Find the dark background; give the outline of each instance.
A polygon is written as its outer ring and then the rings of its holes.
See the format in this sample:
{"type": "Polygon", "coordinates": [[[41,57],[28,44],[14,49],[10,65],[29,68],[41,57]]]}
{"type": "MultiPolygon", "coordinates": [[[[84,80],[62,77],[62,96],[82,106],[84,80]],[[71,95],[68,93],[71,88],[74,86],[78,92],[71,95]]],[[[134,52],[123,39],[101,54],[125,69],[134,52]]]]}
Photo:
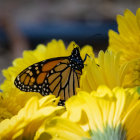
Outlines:
{"type": "MultiPolygon", "coordinates": [[[[82,46],[88,44],[93,46],[95,52],[101,49],[105,50],[108,45],[108,30],[111,29],[117,31],[116,16],[118,14],[123,14],[125,9],[129,9],[135,13],[140,6],[140,2],[136,0],[0,0],[0,71],[5,68],[11,65],[14,58],[22,56],[23,50],[28,49],[34,49],[37,45],[41,43],[46,44],[53,39],[63,39],[66,45],[71,41],[75,41],[79,46],[82,46]]],[[[0,82],[4,79],[0,73],[0,75],[0,82]]]]}

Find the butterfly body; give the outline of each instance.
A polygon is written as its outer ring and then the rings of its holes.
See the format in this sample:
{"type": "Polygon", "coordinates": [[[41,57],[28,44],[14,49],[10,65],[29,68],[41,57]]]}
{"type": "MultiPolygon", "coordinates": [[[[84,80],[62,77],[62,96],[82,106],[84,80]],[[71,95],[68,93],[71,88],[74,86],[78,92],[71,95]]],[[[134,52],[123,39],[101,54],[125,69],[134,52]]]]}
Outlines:
{"type": "Polygon", "coordinates": [[[78,48],[74,48],[70,56],[66,57],[60,57],[48,59],[34,64],[28,67],[19,74],[16,78],[14,84],[15,82],[16,87],[20,89],[21,91],[30,92],[38,92],[42,95],[44,96],[49,94],[51,93],[57,96],[60,96],[61,101],[65,101],[66,100],[73,95],[77,94],[76,93],[76,88],[79,87],[79,80],[82,73],[82,69],[84,68],[84,62],[82,59],[78,48]]]}

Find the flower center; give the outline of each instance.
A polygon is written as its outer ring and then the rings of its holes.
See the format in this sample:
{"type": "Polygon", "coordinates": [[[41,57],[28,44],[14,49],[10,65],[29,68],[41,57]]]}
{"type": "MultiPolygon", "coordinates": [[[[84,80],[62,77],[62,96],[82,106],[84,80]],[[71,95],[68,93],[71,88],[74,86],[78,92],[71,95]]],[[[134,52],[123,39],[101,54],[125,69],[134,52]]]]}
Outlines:
{"type": "Polygon", "coordinates": [[[114,128],[109,126],[106,126],[103,131],[99,130],[99,129],[96,131],[91,131],[89,132],[91,137],[92,138],[84,138],[81,140],[126,140],[126,131],[121,127],[123,126],[119,125],[118,126],[114,128]]]}

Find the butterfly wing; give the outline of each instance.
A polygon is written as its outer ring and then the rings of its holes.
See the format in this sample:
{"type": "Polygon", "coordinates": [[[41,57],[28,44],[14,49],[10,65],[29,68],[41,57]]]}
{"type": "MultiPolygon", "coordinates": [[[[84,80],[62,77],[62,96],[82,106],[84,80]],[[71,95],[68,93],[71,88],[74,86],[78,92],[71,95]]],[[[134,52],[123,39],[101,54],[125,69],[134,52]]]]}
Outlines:
{"type": "Polygon", "coordinates": [[[70,97],[76,94],[75,88],[79,87],[79,80],[81,73],[82,72],[73,69],[69,66],[67,66],[67,67],[63,65],[63,69],[62,70],[62,65],[57,65],[59,66],[55,67],[55,73],[53,73],[48,77],[48,81],[50,90],[54,95],[59,96],[60,96],[60,99],[65,101],[66,100],[70,97]]]}
{"type": "Polygon", "coordinates": [[[36,63],[28,67],[19,74],[16,78],[14,84],[15,82],[16,87],[23,91],[28,92],[38,92],[42,94],[43,95],[48,93],[46,92],[44,93],[43,87],[44,89],[44,86],[49,93],[49,88],[46,87],[48,87],[47,80],[47,76],[48,76],[53,72],[53,68],[58,64],[64,59],[66,58],[61,57],[59,58],[55,58],[54,60],[54,58],[42,61],[38,63],[36,63]]]}
{"type": "Polygon", "coordinates": [[[81,72],[77,70],[72,69],[69,64],[70,63],[68,57],[61,57],[57,58],[54,58],[39,62],[40,63],[36,63],[30,66],[23,71],[16,77],[15,82],[16,87],[23,91],[28,92],[38,92],[42,94],[43,95],[47,95],[51,93],[57,96],[61,96],[60,97],[61,100],[65,100],[75,94],[75,91],[76,87],[79,87],[79,78],[81,74],[81,72]]]}

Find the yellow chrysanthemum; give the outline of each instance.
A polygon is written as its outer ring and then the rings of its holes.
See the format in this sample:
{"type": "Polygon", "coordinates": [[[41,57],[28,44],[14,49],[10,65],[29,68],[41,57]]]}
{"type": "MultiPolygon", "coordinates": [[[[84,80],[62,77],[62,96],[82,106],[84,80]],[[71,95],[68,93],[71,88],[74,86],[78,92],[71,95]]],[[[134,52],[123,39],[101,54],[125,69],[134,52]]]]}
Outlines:
{"type": "Polygon", "coordinates": [[[90,92],[93,90],[95,90],[101,85],[105,85],[111,88],[111,89],[117,86],[123,87],[123,81],[124,81],[127,68],[127,64],[123,65],[120,65],[120,55],[119,53],[115,54],[110,51],[106,51],[105,53],[102,51],[100,51],[98,55],[97,61],[96,63],[94,59],[90,59],[90,60],[86,68],[84,69],[83,74],[81,77],[80,84],[80,89],[83,90],[90,92]]]}
{"type": "Polygon", "coordinates": [[[131,11],[127,10],[124,12],[124,16],[119,15],[117,16],[118,30],[119,33],[117,33],[111,30],[109,32],[109,45],[108,49],[111,50],[112,50],[115,52],[121,52],[122,54],[121,59],[121,63],[123,64],[127,62],[131,62],[130,65],[128,74],[126,82],[126,85],[131,86],[135,86],[140,85],[140,8],[139,8],[136,13],[136,17],[131,11]]]}
{"type": "Polygon", "coordinates": [[[16,91],[18,93],[15,93],[15,91],[9,91],[9,93],[0,93],[0,122],[5,119],[9,119],[15,115],[17,115],[17,114],[21,108],[23,108],[28,100],[34,96],[35,97],[39,99],[43,98],[43,96],[42,96],[38,93],[35,94],[32,92],[28,94],[26,94],[22,93],[18,94],[20,92],[16,91]]]}
{"type": "Polygon", "coordinates": [[[40,128],[36,134],[36,139],[43,139],[47,138],[49,140],[69,140],[74,139],[74,137],[78,140],[120,140],[136,140],[140,139],[140,100],[138,100],[139,96],[136,92],[135,89],[131,89],[115,88],[111,90],[103,85],[96,90],[89,94],[88,92],[80,91],[78,95],[71,98],[66,102],[66,106],[67,112],[63,114],[63,118],[58,117],[53,119],[49,122],[45,122],[40,128]]]}
{"type": "Polygon", "coordinates": [[[0,93],[0,122],[5,119],[9,119],[10,118],[16,114],[17,114],[20,109],[21,109],[21,105],[16,102],[16,98],[14,97],[5,98],[3,95],[3,93],[0,93]]]}
{"type": "Polygon", "coordinates": [[[35,137],[35,140],[82,140],[82,138],[90,138],[90,134],[89,133],[84,131],[80,126],[75,123],[74,123],[71,121],[70,120],[59,117],[57,117],[53,118],[50,122],[45,121],[44,123],[38,130],[35,137]]]}
{"type": "Polygon", "coordinates": [[[21,139],[29,139],[27,140],[33,139],[35,135],[37,130],[42,124],[45,120],[48,121],[54,117],[55,116],[62,114],[64,111],[64,107],[57,106],[59,99],[54,97],[53,95],[49,95],[39,100],[38,98],[34,97],[33,97],[26,103],[25,107],[20,110],[17,115],[13,116],[11,119],[7,119],[3,120],[0,124],[0,139],[8,140],[21,139]]]}
{"type": "Polygon", "coordinates": [[[117,16],[118,30],[119,33],[117,33],[111,30],[109,32],[109,49],[110,49],[116,52],[120,51],[124,54],[123,55],[121,58],[123,62],[130,61],[133,59],[140,58],[140,40],[139,42],[140,34],[140,8],[139,8],[136,13],[136,17],[131,11],[125,9],[124,16],[119,15],[117,16]]]}
{"type": "MultiPolygon", "coordinates": [[[[65,56],[69,56],[70,55],[75,43],[73,42],[70,43],[67,49],[66,48],[62,40],[56,41],[57,40],[52,40],[51,42],[47,44],[47,46],[42,45],[38,45],[38,46],[35,50],[31,51],[24,51],[23,56],[23,58],[19,58],[13,61],[13,66],[8,68],[8,69],[3,71],[3,73],[5,77],[6,78],[4,82],[1,86],[1,90],[2,89],[4,93],[10,93],[11,91],[16,94],[17,93],[23,93],[22,91],[18,92],[20,91],[15,87],[14,82],[15,79],[18,74],[27,67],[37,62],[47,59],[57,57],[65,56]]],[[[92,57],[94,57],[93,50],[92,52],[92,47],[88,46],[85,46],[81,51],[81,57],[84,59],[86,53],[92,57]]]]}

